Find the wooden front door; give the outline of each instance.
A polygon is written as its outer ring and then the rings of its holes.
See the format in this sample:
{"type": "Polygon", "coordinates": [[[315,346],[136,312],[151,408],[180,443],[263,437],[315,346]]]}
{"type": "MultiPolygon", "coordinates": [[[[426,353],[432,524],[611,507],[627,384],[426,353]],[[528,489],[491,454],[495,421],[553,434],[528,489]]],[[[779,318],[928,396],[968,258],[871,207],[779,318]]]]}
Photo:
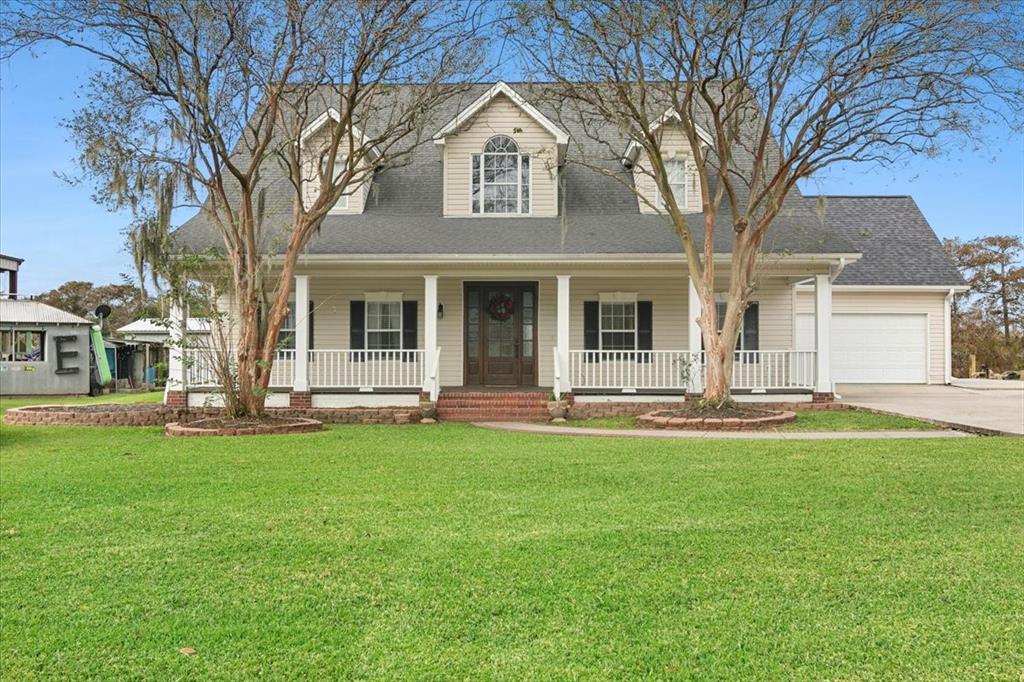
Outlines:
{"type": "Polygon", "coordinates": [[[465,288],[465,383],[469,385],[506,386],[537,385],[536,370],[537,345],[536,340],[537,283],[466,283],[465,288]]]}

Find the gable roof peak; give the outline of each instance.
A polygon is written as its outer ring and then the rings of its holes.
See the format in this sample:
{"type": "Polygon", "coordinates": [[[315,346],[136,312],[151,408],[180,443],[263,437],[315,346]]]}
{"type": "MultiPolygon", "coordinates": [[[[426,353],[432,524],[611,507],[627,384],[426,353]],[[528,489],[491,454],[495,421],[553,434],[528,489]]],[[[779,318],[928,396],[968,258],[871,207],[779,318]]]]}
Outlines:
{"type": "Polygon", "coordinates": [[[538,110],[510,86],[506,82],[499,80],[485,92],[467,107],[458,113],[433,136],[435,144],[444,145],[447,137],[455,133],[495,98],[500,95],[504,95],[523,111],[554,136],[558,145],[562,148],[568,144],[568,134],[538,110]]]}

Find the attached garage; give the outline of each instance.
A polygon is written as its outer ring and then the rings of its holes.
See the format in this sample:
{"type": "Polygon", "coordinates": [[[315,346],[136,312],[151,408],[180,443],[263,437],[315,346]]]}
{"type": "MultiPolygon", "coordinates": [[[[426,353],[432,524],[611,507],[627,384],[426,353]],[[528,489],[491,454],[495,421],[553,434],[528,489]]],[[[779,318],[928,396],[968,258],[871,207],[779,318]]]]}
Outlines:
{"type": "MultiPolygon", "coordinates": [[[[926,314],[832,314],[832,378],[835,383],[926,383],[928,378],[928,318],[926,314]]],[[[797,349],[814,349],[814,315],[799,315],[797,323],[797,349]]]]}

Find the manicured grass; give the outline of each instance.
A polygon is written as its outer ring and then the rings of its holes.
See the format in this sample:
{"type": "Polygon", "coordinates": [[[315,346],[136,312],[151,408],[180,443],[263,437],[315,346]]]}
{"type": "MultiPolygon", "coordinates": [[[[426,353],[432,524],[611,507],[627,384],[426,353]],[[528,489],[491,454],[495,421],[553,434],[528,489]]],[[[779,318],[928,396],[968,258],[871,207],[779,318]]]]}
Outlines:
{"type": "Polygon", "coordinates": [[[168,440],[156,429],[1,427],[0,437],[0,674],[6,679],[281,679],[536,679],[594,678],[787,679],[1016,679],[1024,667],[1024,466],[1019,439],[864,441],[656,441],[562,438],[487,431],[461,425],[336,428],[315,435],[168,440]]]}
{"type": "Polygon", "coordinates": [[[882,431],[905,430],[933,430],[940,428],[933,424],[904,416],[886,415],[858,409],[845,409],[843,410],[799,411],[796,422],[780,427],[785,431],[882,431]]]}
{"type": "Polygon", "coordinates": [[[117,393],[98,396],[43,396],[0,398],[0,415],[8,409],[31,405],[72,404],[117,403],[160,402],[163,397],[163,391],[153,391],[144,393],[117,393]]]}
{"type": "MultiPolygon", "coordinates": [[[[879,431],[902,430],[931,430],[939,428],[932,424],[907,417],[884,415],[858,409],[852,410],[798,411],[797,422],[779,428],[784,431],[879,431]]],[[[636,417],[620,416],[613,417],[565,421],[564,426],[612,429],[636,429],[636,417]]]]}

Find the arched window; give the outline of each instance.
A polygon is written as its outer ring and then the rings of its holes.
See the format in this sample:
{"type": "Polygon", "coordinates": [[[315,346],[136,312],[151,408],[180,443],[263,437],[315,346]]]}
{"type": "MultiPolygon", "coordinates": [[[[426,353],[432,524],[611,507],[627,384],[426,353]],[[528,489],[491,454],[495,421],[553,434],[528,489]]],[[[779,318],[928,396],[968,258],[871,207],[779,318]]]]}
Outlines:
{"type": "Polygon", "coordinates": [[[520,153],[517,143],[510,136],[498,135],[489,139],[485,144],[482,154],[472,155],[472,212],[490,214],[528,214],[530,210],[530,159],[528,155],[520,153]]]}

